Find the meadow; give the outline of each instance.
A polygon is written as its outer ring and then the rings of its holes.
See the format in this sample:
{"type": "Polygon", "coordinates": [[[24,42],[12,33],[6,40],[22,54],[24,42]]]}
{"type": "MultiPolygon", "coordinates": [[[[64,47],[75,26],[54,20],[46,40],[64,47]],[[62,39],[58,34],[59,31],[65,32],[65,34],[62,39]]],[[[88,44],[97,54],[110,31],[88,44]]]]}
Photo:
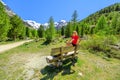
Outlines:
{"type": "Polygon", "coordinates": [[[64,63],[63,68],[60,68],[59,70],[55,68],[51,68],[46,62],[45,57],[49,55],[52,48],[54,48],[67,45],[65,43],[66,39],[64,40],[60,40],[53,43],[47,44],[44,43],[44,41],[34,41],[27,43],[24,44],[20,46],[5,52],[0,54],[0,80],[118,80],[120,79],[120,75],[119,70],[120,72],[120,67],[119,59],[115,58],[104,58],[104,56],[97,55],[89,52],[89,50],[85,50],[83,45],[85,41],[81,41],[81,47],[78,56],[78,60],[75,65],[73,67],[70,60],[66,60],[64,63]]]}

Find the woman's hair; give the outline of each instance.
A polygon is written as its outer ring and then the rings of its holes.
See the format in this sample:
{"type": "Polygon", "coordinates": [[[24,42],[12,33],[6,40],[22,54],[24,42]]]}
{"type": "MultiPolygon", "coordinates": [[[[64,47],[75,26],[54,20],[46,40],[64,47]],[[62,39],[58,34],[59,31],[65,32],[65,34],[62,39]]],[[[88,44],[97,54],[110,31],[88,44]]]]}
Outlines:
{"type": "Polygon", "coordinates": [[[78,35],[77,31],[74,31],[72,32],[76,35],[78,35]]]}

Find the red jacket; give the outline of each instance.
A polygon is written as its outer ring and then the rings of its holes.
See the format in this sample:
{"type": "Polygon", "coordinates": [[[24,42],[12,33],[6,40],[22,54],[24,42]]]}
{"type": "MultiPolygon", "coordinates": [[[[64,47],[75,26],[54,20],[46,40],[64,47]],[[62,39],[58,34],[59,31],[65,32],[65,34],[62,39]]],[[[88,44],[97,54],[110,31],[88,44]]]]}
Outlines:
{"type": "Polygon", "coordinates": [[[71,37],[72,39],[72,44],[77,44],[77,42],[79,38],[79,36],[75,35],[77,36],[73,36],[71,37]]]}

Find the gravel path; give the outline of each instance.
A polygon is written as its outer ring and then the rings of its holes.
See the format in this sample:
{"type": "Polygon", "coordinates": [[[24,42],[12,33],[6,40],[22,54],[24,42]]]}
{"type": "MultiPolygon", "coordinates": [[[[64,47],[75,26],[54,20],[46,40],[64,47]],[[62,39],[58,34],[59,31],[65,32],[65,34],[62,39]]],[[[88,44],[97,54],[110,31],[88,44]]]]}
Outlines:
{"type": "Polygon", "coordinates": [[[22,75],[22,79],[25,80],[31,80],[36,79],[34,80],[39,80],[39,77],[35,77],[35,75],[39,75],[41,73],[39,71],[47,65],[48,65],[46,61],[46,56],[41,54],[44,54],[42,53],[30,53],[28,54],[16,54],[11,56],[9,60],[10,60],[9,63],[9,65],[12,65],[12,69],[13,67],[12,71],[10,71],[7,73],[11,72],[11,74],[13,70],[14,72],[15,66],[14,66],[15,64],[18,70],[20,67],[24,69],[22,73],[20,73],[22,74],[18,76],[18,78],[19,80],[22,75]]]}
{"type": "Polygon", "coordinates": [[[33,41],[31,40],[24,40],[26,41],[22,41],[9,44],[1,45],[0,46],[0,53],[2,53],[3,52],[11,49],[21,45],[27,42],[33,41]]]}

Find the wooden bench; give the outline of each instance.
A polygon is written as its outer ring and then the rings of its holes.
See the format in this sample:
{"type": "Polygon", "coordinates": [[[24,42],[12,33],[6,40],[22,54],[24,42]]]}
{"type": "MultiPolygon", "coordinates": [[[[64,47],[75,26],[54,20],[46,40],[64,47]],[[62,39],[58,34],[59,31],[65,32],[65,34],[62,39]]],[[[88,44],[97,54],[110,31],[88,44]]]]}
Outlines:
{"type": "Polygon", "coordinates": [[[67,59],[69,58],[73,58],[72,59],[77,57],[76,54],[77,54],[80,47],[80,45],[79,45],[75,47],[71,46],[61,47],[51,49],[51,53],[49,57],[48,55],[46,58],[47,63],[52,64],[58,67],[61,66],[62,66],[62,62],[67,59]]]}

